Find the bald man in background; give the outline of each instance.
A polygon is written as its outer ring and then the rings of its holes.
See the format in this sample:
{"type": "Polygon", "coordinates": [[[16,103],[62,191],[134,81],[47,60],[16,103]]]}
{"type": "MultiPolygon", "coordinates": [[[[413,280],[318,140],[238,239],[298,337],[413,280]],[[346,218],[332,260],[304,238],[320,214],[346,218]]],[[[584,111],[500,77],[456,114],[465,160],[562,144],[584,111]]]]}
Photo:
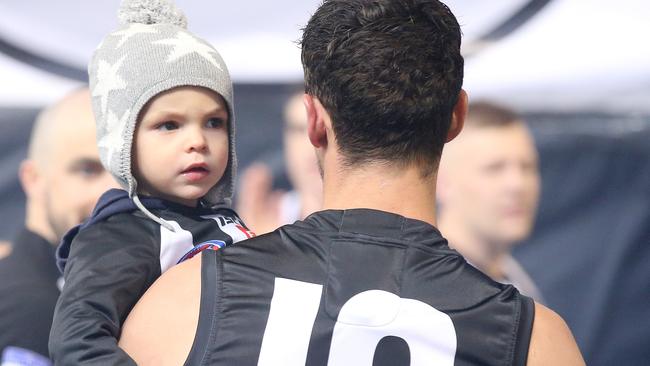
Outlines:
{"type": "Polygon", "coordinates": [[[538,164],[538,156],[533,138],[524,120],[509,109],[487,102],[470,103],[464,130],[458,138],[446,145],[441,161],[438,178],[438,228],[448,239],[451,246],[459,252],[473,265],[497,281],[512,284],[522,292],[538,301],[542,300],[542,295],[526,272],[510,254],[514,245],[528,238],[533,226],[540,193],[540,178],[538,164]]]}
{"type": "Polygon", "coordinates": [[[60,291],[60,274],[55,264],[55,249],[64,234],[89,216],[97,200],[102,193],[116,184],[100,163],[95,140],[95,129],[89,90],[84,88],[73,92],[40,113],[35,122],[29,144],[28,157],[20,166],[19,175],[20,181],[27,198],[25,227],[14,240],[8,254],[0,262],[0,364],[20,365],[24,364],[49,365],[47,346],[53,311],[60,291]]]}

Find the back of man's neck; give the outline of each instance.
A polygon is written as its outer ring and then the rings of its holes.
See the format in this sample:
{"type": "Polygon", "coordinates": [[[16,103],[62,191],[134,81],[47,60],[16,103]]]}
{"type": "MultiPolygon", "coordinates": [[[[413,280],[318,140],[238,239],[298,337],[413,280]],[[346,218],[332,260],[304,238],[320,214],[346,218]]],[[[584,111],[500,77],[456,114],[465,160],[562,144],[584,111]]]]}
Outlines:
{"type": "Polygon", "coordinates": [[[435,226],[435,174],[422,179],[419,167],[411,166],[403,168],[378,164],[361,168],[338,170],[333,174],[325,175],[323,184],[324,186],[323,205],[325,209],[342,209],[363,208],[374,209],[398,214],[409,218],[421,220],[435,226]]]}

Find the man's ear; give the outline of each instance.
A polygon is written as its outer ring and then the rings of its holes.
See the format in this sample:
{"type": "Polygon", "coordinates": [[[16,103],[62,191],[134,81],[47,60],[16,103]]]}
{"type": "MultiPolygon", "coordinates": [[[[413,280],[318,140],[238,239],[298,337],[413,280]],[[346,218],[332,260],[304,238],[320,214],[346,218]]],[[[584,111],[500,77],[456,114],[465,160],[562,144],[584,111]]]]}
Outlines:
{"type": "Polygon", "coordinates": [[[20,165],[19,172],[19,179],[23,190],[25,194],[28,198],[32,198],[39,193],[41,184],[41,176],[39,170],[35,161],[28,159],[23,161],[20,165]]]}
{"type": "Polygon", "coordinates": [[[459,95],[458,100],[456,104],[452,113],[452,117],[450,127],[447,135],[446,142],[449,142],[459,135],[462,129],[463,128],[468,109],[468,96],[466,92],[461,88],[459,95]]]}
{"type": "Polygon", "coordinates": [[[310,142],[316,148],[322,148],[327,146],[327,131],[325,119],[325,112],[324,108],[318,99],[308,94],[304,94],[303,99],[307,114],[307,131],[310,142]]]}

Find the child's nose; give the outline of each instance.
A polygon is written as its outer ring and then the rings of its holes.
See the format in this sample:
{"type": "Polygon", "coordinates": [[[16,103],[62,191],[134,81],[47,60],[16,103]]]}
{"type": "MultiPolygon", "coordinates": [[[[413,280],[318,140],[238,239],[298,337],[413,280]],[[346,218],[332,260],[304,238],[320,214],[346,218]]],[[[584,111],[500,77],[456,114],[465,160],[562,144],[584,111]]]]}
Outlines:
{"type": "Polygon", "coordinates": [[[207,148],[207,141],[202,130],[200,129],[192,129],[188,132],[187,149],[188,152],[197,151],[205,151],[207,148]]]}

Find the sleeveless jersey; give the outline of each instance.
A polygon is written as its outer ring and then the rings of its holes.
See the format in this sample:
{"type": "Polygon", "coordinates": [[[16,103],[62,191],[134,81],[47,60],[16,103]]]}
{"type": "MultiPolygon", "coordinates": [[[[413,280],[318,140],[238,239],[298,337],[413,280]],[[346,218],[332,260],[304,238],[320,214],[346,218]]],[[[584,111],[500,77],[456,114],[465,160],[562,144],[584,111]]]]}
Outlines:
{"type": "Polygon", "coordinates": [[[495,282],[470,265],[455,251],[449,248],[438,230],[427,223],[384,212],[365,209],[340,211],[330,210],[313,214],[304,221],[284,226],[273,232],[220,250],[203,252],[199,325],[186,365],[356,365],[525,365],[534,315],[534,302],[511,286],[495,282]]]}

